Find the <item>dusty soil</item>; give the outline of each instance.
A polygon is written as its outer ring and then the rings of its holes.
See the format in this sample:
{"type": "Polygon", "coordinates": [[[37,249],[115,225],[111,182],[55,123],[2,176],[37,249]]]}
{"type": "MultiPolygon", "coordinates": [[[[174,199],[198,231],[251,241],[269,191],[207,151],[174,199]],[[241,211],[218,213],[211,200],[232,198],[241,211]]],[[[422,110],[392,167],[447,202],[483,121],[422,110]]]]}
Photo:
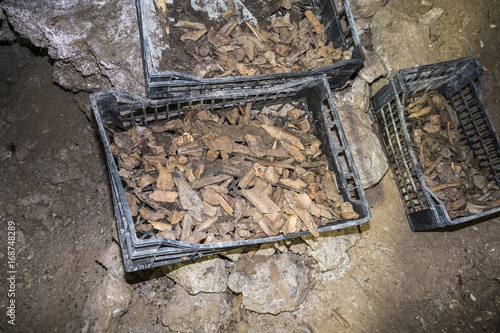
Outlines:
{"type": "MultiPolygon", "coordinates": [[[[7,220],[16,222],[17,275],[16,298],[16,327],[8,325],[5,315],[0,320],[0,332],[77,332],[82,326],[82,311],[85,300],[101,282],[107,270],[97,262],[101,251],[113,241],[114,218],[106,168],[100,141],[94,126],[79,109],[72,94],[53,85],[51,60],[16,44],[0,46],[0,202],[1,240],[0,261],[7,263],[7,220]]],[[[374,219],[361,227],[361,238],[349,251],[350,261],[345,267],[330,274],[312,274],[310,291],[298,315],[286,313],[275,316],[247,314],[256,332],[294,331],[301,332],[496,332],[500,331],[500,218],[490,218],[482,221],[425,233],[411,233],[392,174],[388,172],[379,185],[367,192],[374,219]],[[350,325],[344,328],[335,318],[336,313],[341,314],[350,325]],[[300,313],[310,313],[314,315],[299,317],[300,313]],[[292,326],[299,322],[305,326],[292,326]]],[[[436,0],[435,5],[445,9],[445,14],[430,30],[435,51],[429,51],[429,63],[469,55],[476,55],[484,67],[484,100],[496,127],[500,128],[499,80],[500,62],[498,57],[500,20],[498,5],[493,1],[466,1],[436,0]]],[[[120,332],[169,332],[158,319],[158,312],[164,305],[173,282],[157,269],[128,275],[127,280],[132,285],[132,301],[128,312],[120,320],[120,332]]],[[[400,0],[390,0],[388,5],[416,16],[416,3],[400,0]]],[[[6,265],[2,264],[0,293],[3,314],[7,305],[6,265]]],[[[228,322],[221,331],[232,332],[228,322]]],[[[248,255],[239,260],[252,260],[252,255],[248,255]]]]}

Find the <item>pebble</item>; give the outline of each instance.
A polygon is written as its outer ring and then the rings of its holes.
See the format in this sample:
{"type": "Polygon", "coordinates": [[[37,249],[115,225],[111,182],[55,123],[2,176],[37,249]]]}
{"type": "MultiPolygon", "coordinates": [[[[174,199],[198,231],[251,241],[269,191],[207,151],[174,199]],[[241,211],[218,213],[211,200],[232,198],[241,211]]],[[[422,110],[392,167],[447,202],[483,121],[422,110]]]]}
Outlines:
{"type": "Polygon", "coordinates": [[[42,223],[47,229],[47,230],[52,232],[63,225],[63,220],[59,217],[50,217],[43,220],[42,223]]]}
{"type": "Polygon", "coordinates": [[[36,239],[41,240],[45,239],[46,237],[46,232],[42,230],[37,230],[36,232],[35,230],[34,236],[36,239]]]}
{"type": "Polygon", "coordinates": [[[29,154],[29,151],[27,147],[23,146],[21,147],[19,147],[16,149],[15,156],[18,161],[24,161],[29,154]]]}
{"type": "Polygon", "coordinates": [[[7,216],[13,215],[15,213],[16,207],[15,205],[11,204],[7,204],[6,207],[6,212],[7,216]]]}

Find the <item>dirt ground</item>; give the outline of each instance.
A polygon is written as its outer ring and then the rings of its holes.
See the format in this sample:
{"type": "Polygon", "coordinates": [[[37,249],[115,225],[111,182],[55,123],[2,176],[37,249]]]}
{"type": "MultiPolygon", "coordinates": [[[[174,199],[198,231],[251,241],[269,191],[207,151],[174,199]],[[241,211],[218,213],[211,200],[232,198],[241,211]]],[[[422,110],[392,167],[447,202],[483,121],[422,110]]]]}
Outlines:
{"type": "MultiPolygon", "coordinates": [[[[16,222],[17,278],[15,301],[17,308],[15,327],[7,324],[7,265],[3,264],[0,273],[1,309],[0,332],[78,332],[83,325],[82,311],[86,300],[103,280],[107,270],[97,260],[102,252],[113,240],[114,214],[103,152],[96,128],[79,109],[72,94],[53,84],[50,58],[19,44],[0,46],[0,219],[1,263],[7,262],[7,221],[16,222]]],[[[378,186],[366,191],[374,219],[361,227],[361,238],[349,251],[350,261],[343,269],[330,275],[311,275],[311,289],[298,315],[318,312],[317,316],[299,318],[313,332],[500,332],[500,226],[498,217],[429,232],[412,233],[405,216],[402,202],[390,170],[378,186]],[[349,324],[342,326],[332,313],[341,314],[349,324]]],[[[435,5],[445,9],[445,15],[429,30],[435,51],[429,51],[429,63],[470,55],[478,57],[484,69],[483,97],[496,128],[500,130],[500,61],[498,55],[500,43],[500,8],[494,0],[455,1],[435,0],[435,5]]],[[[132,300],[128,312],[121,318],[119,330],[125,332],[170,332],[160,322],[158,315],[174,283],[157,269],[129,275],[126,280],[132,285],[132,300]]],[[[270,315],[248,314],[256,332],[283,332],[292,314],[270,315]]],[[[388,0],[390,5],[415,16],[420,3],[401,0],[388,0]]],[[[220,331],[231,332],[229,322],[220,331]]],[[[293,328],[285,331],[307,331],[293,328]]],[[[239,260],[251,260],[249,255],[239,260]]]]}

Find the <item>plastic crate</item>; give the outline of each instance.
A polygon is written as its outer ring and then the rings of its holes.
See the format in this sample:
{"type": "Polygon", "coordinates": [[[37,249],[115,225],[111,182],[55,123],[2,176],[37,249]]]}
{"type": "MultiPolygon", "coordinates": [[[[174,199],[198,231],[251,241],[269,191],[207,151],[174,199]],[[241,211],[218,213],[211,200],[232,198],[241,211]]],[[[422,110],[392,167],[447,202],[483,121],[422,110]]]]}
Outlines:
{"type": "Polygon", "coordinates": [[[161,62],[161,54],[166,47],[164,41],[165,37],[163,30],[157,22],[154,0],[136,0],[142,52],[143,65],[147,96],[151,98],[159,98],[177,96],[196,93],[203,93],[215,89],[222,90],[260,88],[283,83],[288,80],[293,79],[326,74],[332,87],[341,87],[361,65],[364,61],[364,57],[353,16],[347,0],[321,0],[311,0],[313,10],[326,29],[327,36],[336,48],[352,49],[352,59],[345,60],[311,71],[306,71],[289,73],[254,75],[256,76],[234,76],[223,78],[202,78],[173,71],[163,68],[161,62]]]}
{"type": "Polygon", "coordinates": [[[322,143],[321,149],[328,159],[330,169],[335,173],[338,186],[344,200],[351,202],[360,218],[353,220],[332,222],[317,228],[321,232],[353,226],[370,220],[371,216],[368,204],[341,125],[339,117],[335,108],[326,77],[317,78],[309,78],[292,81],[285,84],[264,89],[223,92],[213,92],[196,96],[156,100],[143,98],[129,94],[116,91],[105,91],[92,94],[91,101],[104,147],[108,165],[118,232],[121,245],[125,268],[128,272],[168,264],[247,246],[297,237],[308,234],[308,231],[285,235],[241,241],[209,244],[193,244],[154,237],[145,233],[137,232],[126,200],[125,193],[109,144],[112,132],[122,131],[133,126],[148,126],[164,119],[182,118],[182,106],[200,104],[217,114],[220,110],[235,107],[238,103],[242,105],[252,101],[254,109],[259,109],[265,105],[273,105],[298,101],[303,102],[311,119],[311,124],[322,143]]]}
{"type": "Polygon", "coordinates": [[[464,143],[470,147],[476,157],[480,159],[480,167],[489,169],[489,180],[493,180],[500,186],[500,147],[498,137],[481,97],[482,85],[482,70],[475,58],[471,57],[436,64],[400,70],[390,81],[371,98],[372,111],[377,123],[399,191],[405,204],[406,214],[412,231],[420,231],[457,224],[487,216],[500,211],[500,206],[475,214],[451,219],[443,203],[427,188],[413,150],[405,121],[404,106],[407,98],[435,89],[446,98],[456,112],[460,123],[460,130],[464,138],[464,143]]]}

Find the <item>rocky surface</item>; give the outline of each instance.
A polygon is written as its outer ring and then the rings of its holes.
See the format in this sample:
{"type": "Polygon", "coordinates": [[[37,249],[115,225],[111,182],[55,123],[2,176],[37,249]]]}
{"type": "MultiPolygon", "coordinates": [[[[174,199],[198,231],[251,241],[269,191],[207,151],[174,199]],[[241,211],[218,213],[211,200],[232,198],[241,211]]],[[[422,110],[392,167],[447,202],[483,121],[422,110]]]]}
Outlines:
{"type": "Polygon", "coordinates": [[[82,329],[81,333],[102,332],[115,332],[119,324],[118,320],[128,309],[129,304],[131,300],[131,287],[121,278],[109,273],[104,279],[101,286],[93,291],[93,293],[87,300],[84,310],[85,325],[82,329]]]}
{"type": "Polygon", "coordinates": [[[131,0],[121,1],[65,0],[47,2],[6,0],[2,2],[0,6],[7,14],[9,22],[17,33],[31,41],[36,47],[47,48],[49,56],[54,60],[54,69],[53,74],[55,82],[65,88],[75,92],[82,91],[93,92],[111,87],[133,93],[140,94],[144,92],[142,66],[135,2],[131,0]]]}
{"type": "Polygon", "coordinates": [[[302,237],[308,246],[306,254],[311,257],[317,262],[319,271],[324,272],[340,268],[349,264],[350,258],[348,254],[349,249],[353,247],[359,240],[361,236],[356,226],[343,229],[326,232],[318,238],[307,236],[302,237]]]}
{"type": "Polygon", "coordinates": [[[350,0],[351,9],[355,18],[368,18],[372,16],[382,7],[387,3],[387,0],[350,0]]]}
{"type": "Polygon", "coordinates": [[[102,266],[106,268],[107,272],[117,277],[123,277],[125,272],[124,269],[121,250],[119,246],[116,242],[111,242],[111,244],[102,252],[98,261],[102,266]]]}
{"type": "Polygon", "coordinates": [[[354,82],[352,86],[344,91],[334,93],[336,103],[336,107],[354,159],[362,184],[364,188],[369,188],[377,184],[387,172],[389,166],[381,143],[377,135],[374,130],[374,125],[367,111],[369,104],[369,88],[368,83],[358,78],[354,82]],[[365,148],[370,146],[370,150],[365,148]]]}
{"type": "Polygon", "coordinates": [[[11,30],[8,23],[7,18],[4,13],[0,10],[0,42],[7,43],[11,43],[15,41],[15,36],[13,32],[11,30]]]}
{"type": "Polygon", "coordinates": [[[222,293],[200,293],[194,296],[190,296],[180,285],[176,285],[171,292],[167,295],[168,299],[166,305],[160,311],[159,318],[161,318],[161,323],[172,331],[176,332],[197,333],[205,333],[217,332],[221,326],[223,322],[227,320],[231,313],[231,307],[226,294],[222,293]]]}
{"type": "Polygon", "coordinates": [[[164,267],[162,271],[168,276],[185,289],[190,295],[195,295],[201,292],[210,293],[218,293],[225,292],[227,287],[228,275],[224,261],[217,256],[213,258],[208,258],[208,259],[187,264],[183,263],[176,264],[164,267]]]}
{"type": "Polygon", "coordinates": [[[427,25],[417,24],[416,18],[409,16],[401,10],[389,6],[385,6],[378,11],[373,17],[371,22],[370,29],[372,33],[372,44],[375,52],[383,57],[385,63],[389,65],[392,70],[391,76],[399,69],[423,65],[428,63],[429,34],[429,28],[427,25]]]}
{"type": "Polygon", "coordinates": [[[242,265],[240,260],[232,269],[232,273],[229,277],[228,284],[229,289],[234,292],[243,294],[242,304],[245,309],[260,313],[278,314],[284,311],[293,311],[297,310],[307,294],[308,287],[308,270],[301,261],[294,254],[286,254],[277,254],[271,257],[255,257],[255,260],[249,263],[242,263],[242,265]]]}
{"type": "Polygon", "coordinates": [[[376,80],[387,75],[388,73],[388,67],[382,58],[377,53],[369,51],[365,49],[364,52],[365,57],[365,61],[361,69],[358,74],[361,79],[365,81],[369,84],[371,84],[376,80]]]}

